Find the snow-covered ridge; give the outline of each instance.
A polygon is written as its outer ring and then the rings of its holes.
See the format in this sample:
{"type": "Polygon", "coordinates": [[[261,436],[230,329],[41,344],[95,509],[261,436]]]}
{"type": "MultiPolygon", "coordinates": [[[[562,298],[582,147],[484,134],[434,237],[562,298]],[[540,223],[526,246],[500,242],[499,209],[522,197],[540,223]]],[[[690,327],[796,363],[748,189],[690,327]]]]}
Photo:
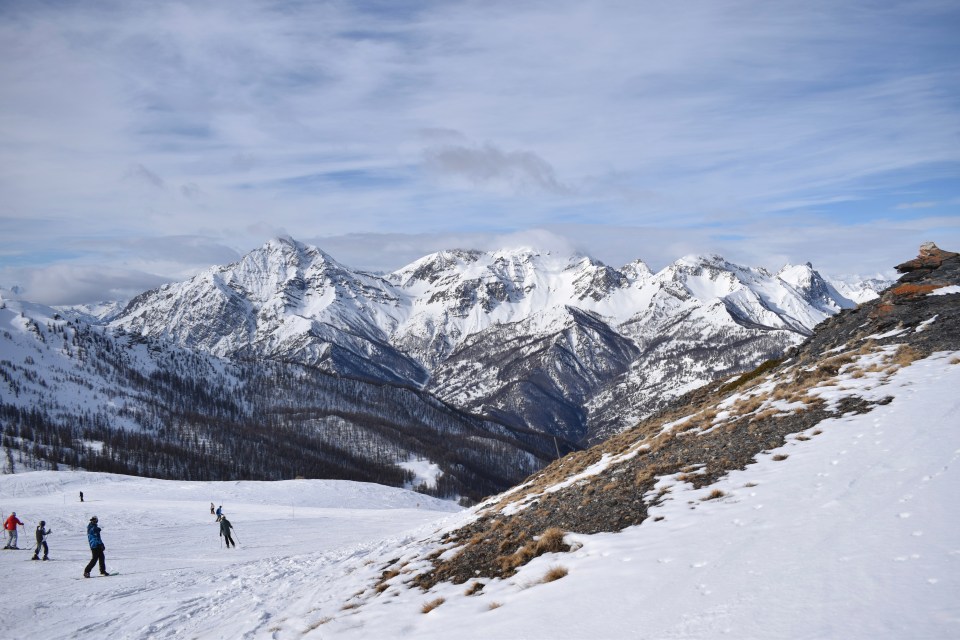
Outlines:
{"type": "MultiPolygon", "coordinates": [[[[559,255],[527,248],[486,252],[453,250],[434,253],[383,277],[350,270],[319,249],[288,238],[276,238],[231,265],[215,267],[186,282],[167,285],[137,297],[112,324],[144,335],[163,336],[224,356],[251,346],[264,353],[283,352],[283,347],[325,332],[320,326],[350,329],[328,338],[359,348],[355,339],[388,344],[430,369],[440,362],[468,337],[495,325],[526,322],[549,329],[567,305],[595,313],[616,328],[654,306],[657,295],[664,291],[708,305],[721,299],[739,322],[804,332],[829,315],[855,304],[831,287],[809,265],[788,267],[775,277],[763,270],[733,265],[719,256],[687,256],[653,275],[641,260],[618,270],[580,255],[559,255]],[[210,324],[204,320],[229,313],[233,322],[210,324]]],[[[303,356],[323,359],[320,347],[303,356]]]]}
{"type": "Polygon", "coordinates": [[[497,251],[451,250],[430,254],[384,277],[349,269],[321,250],[286,237],[274,239],[230,265],[212,268],[188,281],[171,284],[138,296],[109,325],[131,333],[169,340],[222,357],[290,359],[342,375],[424,387],[459,407],[482,413],[493,411],[512,424],[548,431],[574,440],[623,428],[627,423],[595,416],[632,415],[618,398],[641,395],[660,399],[774,355],[808,335],[816,324],[855,303],[829,284],[809,265],[790,266],[774,276],[765,270],[732,264],[719,256],[687,256],[654,274],[640,259],[618,270],[579,254],[560,254],[528,247],[497,251]],[[662,345],[665,337],[691,351],[711,343],[715,360],[677,358],[676,350],[662,345]],[[547,406],[517,390],[543,388],[538,371],[550,376],[547,406]]]}

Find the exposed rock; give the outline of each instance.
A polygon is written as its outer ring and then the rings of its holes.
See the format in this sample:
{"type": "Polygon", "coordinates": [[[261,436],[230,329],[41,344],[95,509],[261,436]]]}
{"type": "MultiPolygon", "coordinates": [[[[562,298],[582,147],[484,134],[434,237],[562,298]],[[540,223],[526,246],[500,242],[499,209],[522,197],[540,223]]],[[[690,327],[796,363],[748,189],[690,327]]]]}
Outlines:
{"type": "Polygon", "coordinates": [[[432,566],[418,575],[415,582],[426,589],[440,581],[464,582],[477,577],[506,577],[531,558],[529,542],[552,527],[580,533],[613,532],[646,520],[649,507],[661,500],[669,488],[657,482],[665,476],[700,487],[711,484],[734,469],[741,469],[771,449],[782,446],[789,435],[801,440],[817,437],[816,427],[827,418],[872,411],[875,406],[890,403],[891,397],[870,400],[851,394],[829,403],[809,390],[832,384],[839,374],[868,375],[866,361],[874,375],[883,375],[937,351],[960,351],[960,294],[928,295],[939,287],[960,285],[960,255],[928,248],[921,268],[912,270],[878,300],[843,312],[821,323],[808,341],[790,351],[788,358],[769,362],[748,374],[701,387],[634,427],[588,450],[570,454],[527,479],[521,486],[490,501],[473,522],[447,535],[445,546],[459,550],[432,558],[432,566]]]}

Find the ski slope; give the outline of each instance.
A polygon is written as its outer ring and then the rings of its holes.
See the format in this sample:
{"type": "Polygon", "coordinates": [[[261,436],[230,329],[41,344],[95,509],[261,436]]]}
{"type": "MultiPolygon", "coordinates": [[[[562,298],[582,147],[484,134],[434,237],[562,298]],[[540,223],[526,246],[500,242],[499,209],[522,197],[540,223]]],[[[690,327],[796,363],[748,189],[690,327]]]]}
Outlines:
{"type": "Polygon", "coordinates": [[[429,524],[460,510],[455,504],[399,489],[357,482],[309,480],[213,483],[177,482],[95,473],[49,471],[0,476],[0,508],[5,516],[14,510],[26,526],[19,536],[19,547],[33,549],[35,525],[42,519],[53,532],[48,537],[51,562],[31,562],[32,551],[4,551],[0,554],[6,586],[0,607],[5,636],[13,638],[222,638],[269,637],[273,617],[339,572],[338,563],[365,551],[372,541],[399,543],[430,532],[402,533],[429,524]],[[82,570],[90,558],[85,529],[91,515],[97,515],[106,547],[107,570],[120,575],[82,579],[82,570]],[[236,550],[222,548],[218,525],[209,511],[211,501],[221,506],[235,528],[236,550]]]}
{"type": "Polygon", "coordinates": [[[0,477],[0,507],[28,520],[28,539],[38,518],[49,522],[52,563],[30,562],[26,551],[0,553],[7,585],[0,611],[8,638],[254,638],[459,639],[756,638],[960,638],[960,397],[960,352],[937,354],[887,375],[842,378],[823,394],[855,392],[867,398],[894,398],[868,413],[823,421],[804,434],[712,486],[698,489],[670,477],[671,495],[645,522],[618,534],[567,535],[576,551],[540,556],[507,580],[489,580],[477,595],[465,595],[470,584],[441,584],[426,593],[408,584],[409,574],[393,575],[380,591],[373,588],[386,566],[399,558],[415,570],[425,553],[442,548],[435,533],[461,525],[471,514],[452,505],[398,489],[344,482],[186,483],[68,472],[38,472],[0,477]],[[88,556],[83,528],[93,513],[100,517],[109,567],[121,575],[85,580],[79,577],[88,556]],[[239,549],[220,549],[209,503],[220,503],[238,530],[239,549]],[[551,567],[563,567],[569,574],[555,582],[541,583],[551,567]],[[705,499],[714,488],[725,492],[720,499],[705,499]],[[79,489],[91,500],[80,505],[79,489]]]}

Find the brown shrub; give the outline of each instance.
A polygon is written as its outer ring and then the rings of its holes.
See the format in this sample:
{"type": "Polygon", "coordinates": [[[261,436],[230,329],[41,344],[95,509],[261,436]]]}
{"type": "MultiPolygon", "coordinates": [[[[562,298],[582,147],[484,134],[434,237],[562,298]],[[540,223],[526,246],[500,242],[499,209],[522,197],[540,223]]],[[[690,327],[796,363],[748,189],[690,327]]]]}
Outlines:
{"type": "Polygon", "coordinates": [[[440,606],[445,602],[445,598],[440,597],[433,600],[424,604],[421,609],[421,612],[425,614],[440,606]]]}
{"type": "Polygon", "coordinates": [[[727,494],[725,492],[719,489],[713,489],[706,497],[702,498],[702,501],[715,500],[723,497],[727,494]]]}
{"type": "Polygon", "coordinates": [[[498,608],[502,606],[503,605],[499,602],[494,601],[489,603],[488,608],[489,610],[493,610],[498,608]]]}
{"type": "Polygon", "coordinates": [[[544,531],[537,541],[536,546],[536,552],[538,556],[547,553],[565,552],[570,550],[570,546],[564,542],[564,531],[556,527],[550,527],[544,531]]]}
{"type": "Polygon", "coordinates": [[[719,388],[718,393],[725,394],[739,387],[773,369],[784,361],[784,359],[774,359],[766,361],[753,370],[743,374],[736,379],[719,388]]]}
{"type": "Polygon", "coordinates": [[[786,460],[789,456],[785,454],[776,454],[771,458],[775,461],[781,461],[786,460]]]}
{"type": "Polygon", "coordinates": [[[736,415],[745,415],[753,412],[759,408],[764,402],[764,398],[756,396],[751,396],[751,397],[738,400],[731,411],[736,415]]]}
{"type": "Polygon", "coordinates": [[[468,596],[476,595],[478,593],[484,588],[485,584],[479,581],[474,583],[465,591],[465,595],[468,596]]]}
{"type": "Polygon", "coordinates": [[[909,366],[913,362],[919,359],[921,355],[916,349],[909,345],[904,344],[900,346],[890,360],[901,367],[909,366]]]}
{"type": "Polygon", "coordinates": [[[541,581],[543,583],[549,583],[560,579],[568,575],[568,571],[565,567],[559,566],[555,566],[550,568],[541,581]]]}
{"type": "Polygon", "coordinates": [[[766,409],[756,415],[753,419],[760,420],[765,420],[775,416],[781,412],[781,410],[776,408],[771,407],[771,408],[766,409]]]}

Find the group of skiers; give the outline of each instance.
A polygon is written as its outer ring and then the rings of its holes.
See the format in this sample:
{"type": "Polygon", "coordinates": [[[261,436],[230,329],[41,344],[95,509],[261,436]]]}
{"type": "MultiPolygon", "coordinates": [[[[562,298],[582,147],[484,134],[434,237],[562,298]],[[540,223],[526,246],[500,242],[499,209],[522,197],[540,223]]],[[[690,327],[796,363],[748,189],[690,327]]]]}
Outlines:
{"type": "MultiPolygon", "coordinates": [[[[7,542],[3,549],[7,550],[11,549],[15,550],[20,548],[17,546],[18,540],[18,534],[17,527],[25,524],[17,517],[16,512],[12,512],[10,516],[4,521],[4,527],[7,537],[7,542]]],[[[40,521],[36,529],[36,548],[32,560],[41,560],[39,555],[42,549],[43,555],[42,560],[48,560],[49,549],[45,537],[53,532],[45,528],[45,521],[40,521]]]]}
{"type": "MultiPolygon", "coordinates": [[[[90,571],[98,564],[100,575],[107,576],[112,575],[106,570],[105,561],[105,545],[102,540],[98,517],[94,515],[90,519],[87,528],[87,537],[92,556],[90,562],[84,567],[83,578],[91,578],[90,571]]],[[[24,523],[18,518],[16,512],[12,512],[4,521],[4,529],[6,536],[6,544],[4,550],[18,550],[18,526],[23,527],[24,523]]],[[[46,522],[41,520],[36,529],[36,547],[32,560],[49,560],[49,548],[45,537],[53,532],[46,528],[46,522]],[[43,556],[39,557],[42,550],[43,556]]],[[[236,548],[236,544],[231,535],[232,525],[222,512],[222,505],[215,509],[211,502],[211,514],[215,514],[220,527],[220,536],[224,538],[228,549],[232,546],[236,548]]]]}
{"type": "Polygon", "coordinates": [[[222,505],[218,506],[215,510],[213,502],[210,506],[211,515],[216,515],[216,520],[220,525],[220,536],[224,538],[226,546],[229,549],[231,545],[235,548],[236,544],[233,540],[231,534],[232,525],[223,513],[222,510],[222,505]]]}

